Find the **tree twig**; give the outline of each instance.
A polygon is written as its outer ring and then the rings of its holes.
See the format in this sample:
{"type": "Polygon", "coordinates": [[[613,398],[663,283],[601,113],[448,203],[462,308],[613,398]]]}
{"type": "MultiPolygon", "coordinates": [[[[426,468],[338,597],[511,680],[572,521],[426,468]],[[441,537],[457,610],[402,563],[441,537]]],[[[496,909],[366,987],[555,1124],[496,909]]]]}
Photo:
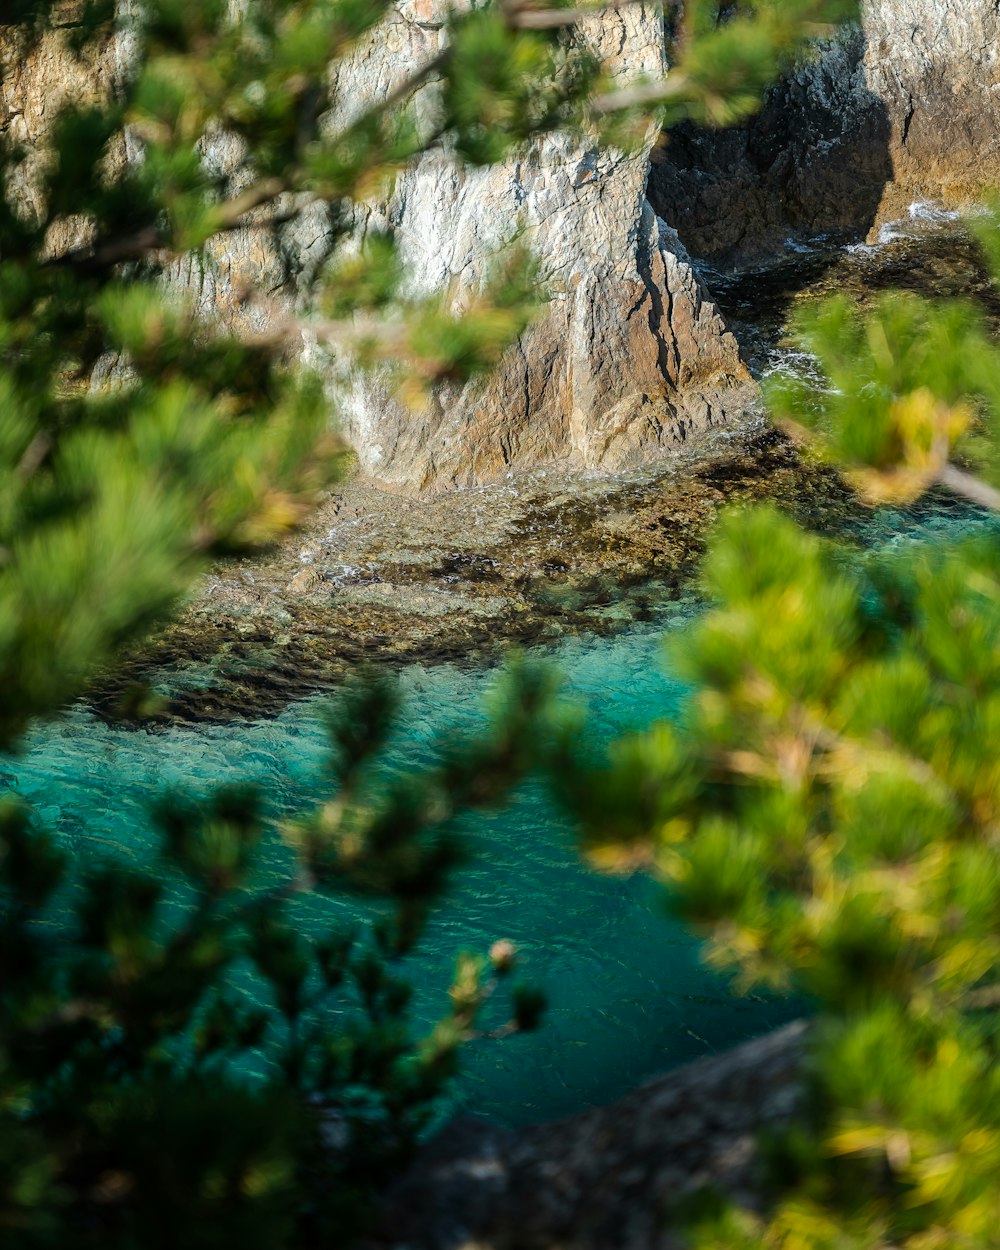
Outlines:
{"type": "MultiPolygon", "coordinates": [[[[138,259],[148,253],[170,246],[160,227],[151,224],[123,237],[107,239],[68,251],[45,261],[45,268],[68,267],[83,272],[100,272],[119,264],[138,259]]],[[[215,210],[215,233],[230,232],[240,227],[247,213],[295,188],[291,178],[272,177],[259,180],[234,197],[219,204],[215,210]]],[[[401,103],[420,85],[444,67],[451,52],[446,49],[401,81],[373,111],[383,113],[401,103]]],[[[344,140],[356,124],[356,120],[328,142],[332,147],[344,140]]]]}
{"type": "Polygon", "coordinates": [[[957,468],[948,462],[941,470],[938,476],[938,482],[954,493],[977,505],[996,512],[1000,512],[1000,491],[980,479],[957,468]]]}
{"type": "Polygon", "coordinates": [[[601,115],[642,106],[666,103],[682,96],[689,86],[687,77],[677,71],[672,71],[669,77],[658,82],[635,86],[595,97],[589,104],[590,112],[601,115]]]}
{"type": "Polygon", "coordinates": [[[993,984],[979,987],[969,990],[963,995],[960,1001],[960,1005],[967,1010],[988,1010],[1000,1007],[1000,985],[993,984]]]}
{"type": "MultiPolygon", "coordinates": [[[[84,272],[99,272],[115,265],[138,259],[148,253],[169,246],[159,226],[149,225],[126,236],[99,241],[94,244],[76,248],[45,261],[45,268],[68,267],[84,272]]],[[[290,187],[285,179],[269,178],[257,182],[235,197],[218,205],[216,212],[216,233],[228,232],[237,228],[248,212],[276,198],[290,187]]]]}
{"type": "Polygon", "coordinates": [[[645,4],[658,8],[663,6],[652,0],[617,0],[617,2],[576,8],[533,8],[524,3],[511,3],[503,6],[505,21],[512,28],[527,30],[555,29],[578,24],[593,17],[599,17],[617,10],[645,4]]]}

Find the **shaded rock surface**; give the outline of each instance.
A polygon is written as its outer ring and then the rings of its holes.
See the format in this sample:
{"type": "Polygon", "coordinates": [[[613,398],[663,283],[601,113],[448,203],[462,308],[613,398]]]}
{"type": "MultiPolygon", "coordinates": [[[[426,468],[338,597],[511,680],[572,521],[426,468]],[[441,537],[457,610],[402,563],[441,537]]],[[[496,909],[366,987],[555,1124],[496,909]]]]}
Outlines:
{"type": "Polygon", "coordinates": [[[936,200],[950,206],[967,206],[981,198],[984,188],[1000,182],[1000,11],[992,0],[864,0],[862,27],[846,31],[769,93],[762,112],[743,126],[716,132],[681,125],[654,152],[649,188],[650,202],[677,230],[692,254],[718,265],[741,265],[782,251],[790,237],[840,232],[862,238],[915,200],[936,200]]]}
{"type": "Polygon", "coordinates": [[[386,1204],[378,1246],[412,1250],[626,1250],[673,1250],[680,1247],[678,1207],[706,1187],[716,1188],[747,1208],[760,1208],[763,1178],[758,1148],[759,1133],[787,1126],[803,1105],[806,1026],[798,1023],[723,1054],[703,1060],[650,1081],[617,1103],[558,1122],[510,1132],[473,1120],[456,1121],[426,1146],[411,1171],[386,1204]]]}

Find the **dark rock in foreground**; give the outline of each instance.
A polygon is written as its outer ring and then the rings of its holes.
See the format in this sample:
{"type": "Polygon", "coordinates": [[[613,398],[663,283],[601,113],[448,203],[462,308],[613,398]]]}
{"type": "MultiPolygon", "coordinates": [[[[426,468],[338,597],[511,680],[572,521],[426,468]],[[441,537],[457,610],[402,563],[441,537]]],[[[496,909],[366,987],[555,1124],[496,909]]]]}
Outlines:
{"type": "Polygon", "coordinates": [[[710,1186],[744,1206],[756,1209],[761,1202],[760,1132],[788,1125],[803,1104],[806,1024],[798,1022],[775,1033],[656,1078],[617,1103],[557,1122],[510,1132],[473,1120],[455,1121],[430,1142],[386,1204],[377,1246],[397,1250],[630,1250],[677,1250],[681,1243],[672,1229],[678,1205],[710,1186]]]}

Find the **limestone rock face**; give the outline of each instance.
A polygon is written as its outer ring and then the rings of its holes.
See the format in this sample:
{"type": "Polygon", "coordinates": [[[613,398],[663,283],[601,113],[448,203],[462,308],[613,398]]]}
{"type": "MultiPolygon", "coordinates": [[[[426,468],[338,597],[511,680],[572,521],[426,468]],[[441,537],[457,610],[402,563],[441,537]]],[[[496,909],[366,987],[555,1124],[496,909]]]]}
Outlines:
{"type": "MultiPolygon", "coordinates": [[[[12,190],[26,213],[38,213],[41,208],[41,180],[48,158],[47,141],[60,109],[70,101],[85,104],[99,101],[109,95],[127,57],[127,39],[116,36],[106,46],[79,59],[71,55],[59,30],[49,32],[28,48],[21,48],[0,20],[0,134],[5,140],[21,147],[25,155],[12,181],[12,190]]],[[[50,233],[47,246],[55,253],[84,242],[87,224],[69,218],[50,233]]],[[[110,157],[109,167],[124,159],[124,145],[110,157]]]]}
{"type": "Polygon", "coordinates": [[[993,0],[864,0],[862,28],[847,31],[770,93],[762,112],[746,125],[717,133],[681,126],[654,153],[648,196],[658,212],[672,222],[693,254],[717,264],[744,264],[780,251],[788,237],[838,230],[860,237],[914,200],[927,199],[958,207],[974,202],[990,184],[1000,184],[1000,10],[993,0]]]}
{"type": "MultiPolygon", "coordinates": [[[[368,474],[403,490],[420,490],[489,481],[514,468],[560,461],[575,467],[619,469],[651,458],[741,411],[749,382],[736,344],[704,290],[679,239],[696,255],[723,263],[745,263],[779,250],[789,235],[841,230],[859,235],[911,198],[970,199],[1000,173],[1000,13],[992,0],[867,0],[863,28],[844,34],[772,92],[761,115],[745,127],[717,134],[684,127],[656,152],[647,187],[652,130],[637,152],[619,152],[580,136],[554,135],[496,168],[469,168],[438,149],[401,175],[390,195],[357,211],[357,236],[376,228],[394,231],[416,292],[446,291],[456,313],[482,287],[496,258],[516,236],[532,246],[551,297],[543,313],[487,380],[439,388],[423,411],[408,410],[393,398],[385,379],[330,364],[331,401],[368,474]]],[[[241,301],[247,287],[268,291],[279,310],[295,304],[332,248],[331,205],[318,204],[276,233],[266,225],[267,209],[212,245],[205,256],[176,261],[170,281],[194,296],[203,312],[234,328],[267,329],[268,307],[241,301]]],[[[128,38],[122,35],[89,62],[77,65],[50,35],[28,57],[14,57],[0,27],[0,125],[30,150],[18,191],[27,207],[35,202],[46,137],[61,100],[106,94],[129,68],[128,38]]],[[[338,69],[332,127],[381,99],[444,47],[443,0],[398,0],[384,23],[338,69]]],[[[587,19],[580,32],[618,80],[665,72],[662,13],[641,3],[587,19]]],[[[254,176],[240,144],[221,132],[206,144],[205,158],[225,173],[234,192],[254,176]]],[[[430,80],[415,101],[419,120],[433,126],[437,88],[430,80]]],[[[84,223],[69,221],[49,243],[58,250],[86,237],[84,223]]],[[[140,157],[123,143],[110,162],[140,157]]]]}
{"type": "MultiPolygon", "coordinates": [[[[484,284],[502,249],[519,236],[532,246],[552,297],[545,311],[488,381],[439,389],[423,411],[413,412],[392,399],[383,379],[330,369],[332,403],[367,472],[402,489],[430,489],[495,479],[509,467],[565,460],[577,467],[619,468],[642,461],[737,412],[746,401],[749,379],[734,341],[700,284],[674,232],[655,216],[644,194],[652,129],[642,150],[626,154],[560,134],[546,139],[504,164],[490,169],[467,168],[442,151],[431,152],[399,179],[390,197],[358,211],[358,236],[375,227],[397,234],[415,293],[447,290],[455,312],[484,284]]],[[[257,221],[216,241],[202,258],[181,258],[170,271],[170,282],[192,295],[203,312],[235,328],[266,330],[268,313],[240,299],[247,286],[265,290],[282,309],[298,302],[303,285],[330,254],[330,206],[314,204],[304,217],[275,235],[257,221]]],[[[443,0],[400,0],[387,19],[338,71],[332,127],[386,97],[400,82],[439,53],[445,41],[443,0]]],[[[39,53],[5,73],[2,99],[9,125],[39,154],[60,98],[108,92],[128,66],[120,40],[92,65],[74,68],[49,38],[39,53]]],[[[640,3],[586,22],[582,35],[618,78],[665,70],[662,13],[640,3]]],[[[235,192],[253,176],[239,143],[221,133],[206,145],[205,158],[226,174],[235,192]]],[[[415,107],[430,125],[436,106],[432,81],[422,88],[415,107]]]]}
{"type": "MultiPolygon", "coordinates": [[[[674,232],[657,218],[640,192],[644,170],[632,159],[593,152],[594,186],[582,195],[570,187],[581,157],[551,142],[538,155],[539,164],[461,175],[422,163],[413,176],[418,194],[432,194],[447,179],[456,193],[452,206],[443,203],[430,260],[436,268],[456,243],[444,233],[449,222],[461,229],[463,214],[472,232],[492,220],[511,228],[519,199],[537,219],[529,231],[553,295],[546,309],[487,380],[437,390],[426,410],[416,414],[400,406],[371,374],[358,377],[347,408],[347,431],[366,471],[401,486],[453,485],[492,480],[508,468],[565,459],[580,467],[622,468],[719,421],[742,403],[746,376],[736,344],[700,285],[674,232]]],[[[460,310],[463,287],[481,284],[493,256],[473,235],[442,280],[459,280],[455,307],[460,310]]],[[[404,230],[422,219],[404,193],[397,205],[404,230]]]]}
{"type": "MultiPolygon", "coordinates": [[[[372,375],[356,378],[345,410],[348,433],[366,471],[397,486],[424,488],[491,480],[510,467],[565,460],[576,466],[618,468],[636,463],[725,418],[745,402],[747,377],[735,342],[706,296],[675,233],[652,211],[644,192],[653,131],[641,151],[625,154],[566,134],[549,137],[505,163],[488,169],[463,167],[438,151],[427,155],[400,179],[388,202],[372,205],[363,226],[392,230],[400,242],[415,291],[448,290],[456,312],[483,282],[499,253],[518,236],[530,244],[551,296],[548,307],[487,382],[439,389],[426,410],[416,415],[400,406],[372,375]]],[[[341,96],[368,102],[384,96],[404,74],[439,52],[443,36],[431,0],[406,1],[341,74],[341,96]]],[[[640,3],[586,22],[582,34],[617,77],[665,72],[662,15],[640,3]]]]}
{"type": "Polygon", "coordinates": [[[909,192],[962,198],[981,192],[984,184],[1000,176],[1000,8],[994,0],[869,0],[865,21],[866,48],[863,67],[869,89],[884,102],[891,128],[889,142],[894,180],[909,192]]]}

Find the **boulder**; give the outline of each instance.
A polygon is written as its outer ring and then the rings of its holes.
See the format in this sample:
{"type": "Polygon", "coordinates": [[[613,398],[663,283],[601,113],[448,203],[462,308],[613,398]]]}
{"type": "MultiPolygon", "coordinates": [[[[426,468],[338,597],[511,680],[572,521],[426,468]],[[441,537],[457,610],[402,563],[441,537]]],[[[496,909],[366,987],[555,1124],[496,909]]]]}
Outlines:
{"type": "Polygon", "coordinates": [[[807,1026],[799,1022],[730,1051],[698,1061],[650,1081],[619,1102],[552,1123],[508,1131],[470,1118],[453,1122],[423,1148],[409,1172],[385,1201],[381,1227],[367,1250],[621,1250],[684,1250],[682,1209],[706,1189],[724,1195],[745,1209],[761,1211],[765,1206],[766,1178],[761,1156],[761,1135],[787,1129],[807,1107],[807,1026]]]}

